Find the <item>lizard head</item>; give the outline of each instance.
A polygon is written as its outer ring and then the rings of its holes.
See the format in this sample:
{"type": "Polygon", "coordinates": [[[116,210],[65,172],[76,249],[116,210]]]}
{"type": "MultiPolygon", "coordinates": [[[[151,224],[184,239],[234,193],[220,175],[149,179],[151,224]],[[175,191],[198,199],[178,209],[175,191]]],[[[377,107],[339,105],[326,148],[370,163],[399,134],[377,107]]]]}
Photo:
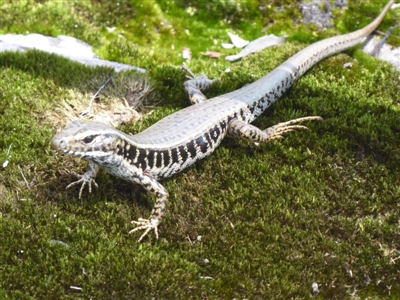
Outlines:
{"type": "Polygon", "coordinates": [[[74,121],[67,126],[61,131],[55,135],[51,141],[51,144],[54,149],[69,155],[80,157],[95,161],[97,158],[101,158],[111,154],[117,150],[119,140],[121,140],[120,135],[126,135],[105,124],[98,122],[82,122],[74,121]]]}

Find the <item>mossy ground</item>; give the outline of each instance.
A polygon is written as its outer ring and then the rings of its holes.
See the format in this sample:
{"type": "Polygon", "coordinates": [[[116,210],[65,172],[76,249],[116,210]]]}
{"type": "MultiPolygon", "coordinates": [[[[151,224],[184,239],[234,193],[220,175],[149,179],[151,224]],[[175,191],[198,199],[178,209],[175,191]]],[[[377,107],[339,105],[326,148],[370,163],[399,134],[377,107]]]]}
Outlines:
{"type": "MultiPolygon", "coordinates": [[[[307,124],[311,130],[289,134],[286,139],[257,147],[251,144],[227,139],[209,159],[162,183],[170,193],[168,213],[160,228],[160,240],[151,234],[141,243],[137,243],[138,234],[128,235],[130,220],[148,216],[154,201],[142,188],[101,173],[98,178],[99,188],[78,200],[78,189],[64,190],[74,178],[67,171],[85,172],[86,163],[51,151],[49,142],[56,129],[46,116],[75,89],[93,95],[97,89],[88,83],[109,74],[109,69],[87,68],[59,57],[36,51],[0,54],[0,163],[9,160],[9,165],[0,171],[0,298],[5,299],[281,299],[312,297],[311,283],[318,282],[320,292],[315,298],[400,298],[399,272],[400,208],[400,139],[399,74],[387,64],[371,58],[355,48],[323,61],[305,75],[254,124],[262,128],[297,117],[320,114],[325,122],[307,124]],[[353,62],[351,70],[341,67],[346,62],[353,62]],[[27,179],[29,190],[21,175],[21,171],[27,179]],[[49,240],[65,242],[69,247],[49,240]],[[71,286],[82,287],[76,292],[71,286]]],[[[157,107],[140,123],[123,125],[122,131],[136,133],[167,115],[189,104],[182,87],[185,75],[179,70],[181,47],[189,47],[193,52],[192,70],[221,80],[206,95],[210,97],[231,91],[259,78],[308,44],[324,37],[356,29],[356,25],[370,22],[384,5],[384,1],[359,1],[345,12],[334,11],[338,31],[331,29],[321,33],[299,24],[300,13],[294,1],[199,1],[192,1],[190,6],[183,1],[7,1],[0,3],[0,33],[41,33],[55,36],[61,34],[74,36],[90,43],[101,57],[146,68],[157,99],[157,107]],[[233,31],[250,40],[259,36],[264,26],[267,33],[288,34],[290,41],[278,48],[269,49],[233,64],[204,57],[200,54],[208,50],[221,51],[219,43],[226,40],[226,32],[233,31]],[[109,33],[105,27],[115,27],[115,31],[109,33]],[[230,66],[231,73],[223,73],[230,66]]],[[[399,13],[391,12],[379,29],[384,30],[392,25],[399,13]]]]}

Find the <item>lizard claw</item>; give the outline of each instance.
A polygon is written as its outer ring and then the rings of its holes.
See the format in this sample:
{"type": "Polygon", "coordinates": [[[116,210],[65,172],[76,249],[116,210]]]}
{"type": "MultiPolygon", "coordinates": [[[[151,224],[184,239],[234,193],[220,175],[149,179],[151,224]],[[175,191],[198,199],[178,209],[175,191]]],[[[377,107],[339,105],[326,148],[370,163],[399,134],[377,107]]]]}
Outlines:
{"type": "Polygon", "coordinates": [[[139,218],[138,221],[131,221],[131,224],[135,224],[139,226],[133,229],[128,233],[131,234],[134,232],[141,230],[145,230],[145,231],[138,240],[139,243],[151,230],[154,230],[157,240],[158,238],[158,228],[159,220],[158,220],[154,218],[147,219],[139,218]]]}
{"type": "Polygon", "coordinates": [[[88,185],[89,191],[90,194],[92,191],[92,182],[97,189],[98,187],[98,185],[95,180],[88,172],[82,175],[75,173],[77,172],[71,171],[69,172],[74,175],[78,178],[78,180],[71,183],[65,188],[68,189],[79,184],[81,184],[81,187],[79,193],[79,199],[81,199],[82,193],[86,185],[88,185]]]}

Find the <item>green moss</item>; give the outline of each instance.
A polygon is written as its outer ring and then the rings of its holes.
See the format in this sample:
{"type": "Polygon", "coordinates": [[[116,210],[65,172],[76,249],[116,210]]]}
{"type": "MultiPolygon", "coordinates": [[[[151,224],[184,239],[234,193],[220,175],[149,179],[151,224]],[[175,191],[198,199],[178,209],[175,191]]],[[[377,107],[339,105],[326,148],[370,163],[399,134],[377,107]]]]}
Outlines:
{"type": "MultiPolygon", "coordinates": [[[[91,82],[111,75],[111,69],[85,67],[62,58],[37,51],[0,53],[0,163],[9,160],[9,165],[0,172],[0,298],[9,299],[234,299],[266,299],[311,298],[311,283],[318,282],[320,293],[316,298],[348,298],[355,292],[358,297],[399,297],[398,275],[399,177],[399,74],[387,64],[370,57],[354,48],[321,62],[301,78],[282,98],[256,120],[255,125],[263,128],[294,118],[310,115],[321,115],[326,121],[307,124],[310,130],[288,134],[286,139],[257,147],[248,143],[226,139],[211,157],[163,183],[170,193],[167,217],[160,227],[160,241],[150,234],[141,244],[137,243],[138,234],[128,235],[131,220],[149,216],[155,198],[139,187],[100,172],[97,181],[100,187],[78,200],[78,189],[64,189],[75,178],[66,171],[84,172],[86,163],[56,153],[50,149],[49,142],[56,129],[47,116],[60,103],[71,96],[71,91],[93,94],[97,89],[91,82]],[[351,70],[341,67],[347,62],[353,62],[351,70]],[[51,241],[63,241],[67,246],[51,241]],[[77,292],[71,286],[83,288],[77,292]],[[25,176],[29,189],[20,174],[25,176]]],[[[221,80],[206,95],[211,97],[234,90],[261,77],[311,42],[342,32],[348,32],[372,21],[384,4],[374,1],[360,1],[345,12],[334,10],[336,28],[320,33],[311,26],[302,26],[295,20],[301,17],[294,1],[269,1],[267,5],[249,1],[192,1],[190,5],[177,1],[72,1],[28,1],[3,1],[0,5],[2,34],[34,32],[53,35],[71,35],[91,43],[102,58],[128,63],[146,68],[157,99],[157,107],[144,109],[145,120],[120,128],[126,132],[137,133],[190,103],[181,87],[186,75],[179,70],[181,47],[189,47],[193,54],[191,69],[221,80]],[[219,49],[220,42],[227,41],[226,32],[235,32],[247,39],[258,38],[264,25],[268,33],[288,34],[290,42],[244,59],[234,64],[201,56],[206,50],[222,51],[224,55],[235,51],[219,49]]],[[[391,25],[397,13],[392,11],[382,26],[383,30],[391,25]]]]}

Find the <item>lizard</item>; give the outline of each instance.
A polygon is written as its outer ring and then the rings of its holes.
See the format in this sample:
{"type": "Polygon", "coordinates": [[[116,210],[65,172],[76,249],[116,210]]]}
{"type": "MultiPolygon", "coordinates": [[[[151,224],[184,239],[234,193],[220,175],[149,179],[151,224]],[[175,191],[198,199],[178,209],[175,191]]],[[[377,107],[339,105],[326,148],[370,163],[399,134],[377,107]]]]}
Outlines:
{"type": "Polygon", "coordinates": [[[131,223],[137,226],[128,233],[145,230],[138,240],[140,242],[152,229],[158,239],[158,227],[166,213],[166,208],[169,196],[168,191],[158,182],[187,168],[196,162],[209,156],[227,136],[257,143],[263,143],[282,138],[284,134],[292,131],[308,129],[299,122],[322,120],[319,116],[304,117],[277,124],[264,130],[258,128],[250,124],[280,97],[300,77],[321,60],[365,41],[381,22],[395,0],[390,0],[376,19],[363,28],[353,32],[328,38],[314,43],[295,54],[269,73],[256,81],[234,91],[207,100],[199,90],[214,83],[203,74],[198,78],[193,78],[184,84],[189,93],[189,97],[193,104],[162,119],[143,131],[134,135],[129,135],[100,122],[72,122],[52,138],[51,143],[53,148],[65,154],[86,159],[89,163],[89,170],[81,176],[77,174],[78,180],[70,184],[67,188],[81,183],[79,198],[86,184],[90,191],[92,183],[96,186],[95,177],[100,168],[112,175],[133,183],[140,184],[149,192],[156,196],[156,202],[148,219],[141,218],[131,223]]]}

